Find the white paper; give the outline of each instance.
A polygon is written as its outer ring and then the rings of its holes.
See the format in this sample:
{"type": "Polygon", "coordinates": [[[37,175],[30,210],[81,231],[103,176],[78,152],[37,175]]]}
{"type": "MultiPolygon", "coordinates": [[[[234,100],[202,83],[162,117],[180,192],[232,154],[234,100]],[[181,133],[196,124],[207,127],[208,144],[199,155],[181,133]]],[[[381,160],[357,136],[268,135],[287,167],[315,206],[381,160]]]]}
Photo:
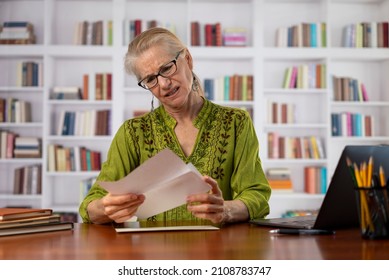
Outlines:
{"type": "Polygon", "coordinates": [[[176,207],[186,203],[186,197],[191,194],[202,193],[208,192],[211,187],[203,181],[201,174],[198,171],[191,163],[186,164],[175,154],[169,149],[165,149],[145,162],[130,173],[125,177],[115,182],[99,182],[99,184],[109,192],[113,194],[124,194],[128,193],[141,194],[145,194],[145,201],[138,209],[135,215],[140,219],[144,219],[176,207]]]}

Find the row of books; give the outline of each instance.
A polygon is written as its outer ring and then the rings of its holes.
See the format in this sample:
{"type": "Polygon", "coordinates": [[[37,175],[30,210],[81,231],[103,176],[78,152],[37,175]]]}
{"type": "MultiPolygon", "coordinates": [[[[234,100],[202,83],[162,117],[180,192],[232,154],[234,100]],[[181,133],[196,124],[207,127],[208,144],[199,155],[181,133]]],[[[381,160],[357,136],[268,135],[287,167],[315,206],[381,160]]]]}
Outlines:
{"type": "Polygon", "coordinates": [[[383,22],[360,22],[346,25],[343,29],[343,39],[342,41],[343,47],[358,48],[389,48],[389,24],[388,20],[383,22]]]}
{"type": "Polygon", "coordinates": [[[293,186],[291,178],[291,170],[288,168],[270,168],[266,170],[266,176],[267,178],[272,191],[283,191],[292,192],[293,190],[293,186]]]}
{"type": "Polygon", "coordinates": [[[295,209],[293,210],[288,210],[284,212],[281,216],[282,217],[290,217],[303,216],[316,215],[318,214],[318,210],[302,209],[295,209]]]}
{"type": "Polygon", "coordinates": [[[110,135],[110,109],[105,109],[103,110],[97,110],[75,111],[66,111],[64,110],[60,112],[58,125],[57,128],[57,135],[89,136],[106,135],[110,135]]]}
{"type": "Polygon", "coordinates": [[[242,27],[231,27],[222,29],[222,26],[220,22],[214,23],[207,23],[203,24],[197,21],[193,21],[191,24],[191,46],[227,46],[242,47],[247,45],[247,29],[242,27]]]}
{"type": "Polygon", "coordinates": [[[84,201],[83,200],[86,196],[93,185],[96,181],[96,177],[92,177],[88,178],[80,180],[80,201],[84,201]]]}
{"type": "Polygon", "coordinates": [[[77,146],[73,147],[64,147],[58,144],[48,144],[48,172],[54,172],[87,171],[99,171],[101,167],[101,152],[88,149],[84,147],[77,146]]]}
{"type": "Polygon", "coordinates": [[[111,46],[113,43],[113,24],[112,20],[100,20],[92,22],[84,20],[76,23],[75,25],[73,37],[73,44],[78,45],[100,45],[111,46]]]}
{"type": "Polygon", "coordinates": [[[79,100],[112,100],[112,73],[105,73],[97,72],[99,73],[83,74],[82,79],[82,88],[78,86],[56,86],[52,88],[50,95],[50,99],[79,100]]]}
{"type": "Polygon", "coordinates": [[[30,102],[24,100],[20,100],[16,98],[14,98],[10,97],[6,99],[4,98],[0,98],[0,123],[2,122],[23,123],[27,122],[31,122],[32,119],[31,114],[31,106],[30,102]]]}
{"type": "Polygon", "coordinates": [[[34,44],[36,40],[36,37],[34,33],[34,29],[33,25],[29,22],[25,21],[7,21],[0,24],[0,44],[34,44]]]}
{"type": "Polygon", "coordinates": [[[296,88],[300,89],[315,88],[326,88],[326,64],[318,64],[310,63],[306,64],[292,66],[286,68],[283,81],[283,88],[296,88]]]}
{"type": "Polygon", "coordinates": [[[366,115],[358,113],[344,112],[339,113],[331,113],[331,126],[332,136],[342,136],[347,137],[351,136],[366,137],[374,136],[374,117],[370,115],[366,115]]]}
{"type": "Polygon", "coordinates": [[[268,122],[271,124],[290,124],[295,123],[295,104],[291,103],[283,103],[271,101],[269,99],[268,104],[268,122]]]}
{"type": "Polygon", "coordinates": [[[304,189],[306,193],[313,194],[322,194],[326,193],[327,187],[327,168],[322,166],[308,166],[304,167],[304,189]]]}
{"type": "Polygon", "coordinates": [[[31,165],[19,167],[14,169],[14,187],[13,194],[41,194],[42,188],[41,190],[42,182],[42,164],[34,164],[36,165],[31,165]]]}
{"type": "Polygon", "coordinates": [[[8,207],[10,208],[0,208],[0,236],[20,235],[23,234],[47,232],[65,230],[72,230],[74,226],[73,222],[65,222],[61,221],[61,216],[57,214],[54,214],[52,209],[24,208],[8,207]]]}
{"type": "Polygon", "coordinates": [[[326,22],[312,22],[310,23],[304,22],[298,24],[286,27],[281,27],[277,29],[276,34],[276,47],[326,47],[327,43],[326,39],[327,37],[326,22]]]}
{"type": "Polygon", "coordinates": [[[228,75],[214,79],[208,78],[204,79],[204,87],[205,97],[210,100],[221,101],[237,100],[242,101],[253,101],[253,75],[236,75],[229,76],[228,75]]]}
{"type": "Polygon", "coordinates": [[[325,152],[323,141],[320,137],[311,136],[303,137],[297,137],[281,136],[276,132],[268,132],[268,158],[271,159],[323,159],[326,157],[325,152]]]}
{"type": "Polygon", "coordinates": [[[43,85],[43,63],[41,62],[29,61],[25,61],[21,62],[18,62],[16,72],[17,70],[16,81],[16,86],[21,87],[31,87],[29,86],[42,87],[43,85]]]}
{"type": "Polygon", "coordinates": [[[0,158],[41,158],[41,142],[40,138],[34,137],[19,136],[17,133],[9,131],[4,130],[0,132],[0,158]]]}
{"type": "Polygon", "coordinates": [[[155,27],[161,27],[165,28],[169,30],[174,34],[176,33],[175,26],[173,23],[169,22],[163,23],[154,19],[149,20],[135,19],[125,19],[123,25],[124,23],[123,29],[124,34],[124,38],[123,39],[125,44],[129,44],[129,42],[142,32],[150,28],[155,27]]]}
{"type": "Polygon", "coordinates": [[[108,73],[96,72],[98,73],[84,74],[82,78],[83,82],[82,87],[82,99],[87,100],[112,100],[112,73],[108,73]]]}
{"type": "Polygon", "coordinates": [[[369,100],[367,91],[365,85],[357,79],[349,77],[339,77],[334,75],[332,76],[333,92],[335,101],[354,101],[363,102],[369,100]]]}

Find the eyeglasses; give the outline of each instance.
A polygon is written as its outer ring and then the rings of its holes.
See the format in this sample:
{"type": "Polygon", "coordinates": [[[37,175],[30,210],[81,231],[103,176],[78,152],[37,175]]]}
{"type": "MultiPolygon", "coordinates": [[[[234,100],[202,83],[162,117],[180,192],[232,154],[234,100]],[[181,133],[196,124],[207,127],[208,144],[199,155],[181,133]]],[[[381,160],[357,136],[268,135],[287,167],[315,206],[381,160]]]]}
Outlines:
{"type": "Polygon", "coordinates": [[[175,74],[177,70],[177,65],[176,63],[180,54],[185,50],[183,48],[182,50],[178,52],[175,58],[171,61],[162,66],[159,70],[158,74],[148,76],[138,82],[138,85],[143,88],[147,90],[149,90],[157,86],[158,84],[158,76],[161,76],[165,78],[168,78],[175,74]]]}

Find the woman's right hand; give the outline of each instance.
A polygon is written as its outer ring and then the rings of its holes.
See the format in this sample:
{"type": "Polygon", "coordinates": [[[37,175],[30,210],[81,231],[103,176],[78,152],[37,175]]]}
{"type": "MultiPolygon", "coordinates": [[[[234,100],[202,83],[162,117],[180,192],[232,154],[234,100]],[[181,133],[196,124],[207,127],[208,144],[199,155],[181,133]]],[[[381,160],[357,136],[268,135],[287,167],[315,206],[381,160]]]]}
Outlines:
{"type": "Polygon", "coordinates": [[[113,221],[117,223],[121,223],[126,221],[133,217],[137,210],[140,205],[144,202],[145,198],[144,194],[133,194],[113,195],[109,193],[98,201],[93,201],[96,203],[90,203],[90,207],[88,207],[88,212],[92,221],[96,223],[102,223],[106,222],[113,221]]]}

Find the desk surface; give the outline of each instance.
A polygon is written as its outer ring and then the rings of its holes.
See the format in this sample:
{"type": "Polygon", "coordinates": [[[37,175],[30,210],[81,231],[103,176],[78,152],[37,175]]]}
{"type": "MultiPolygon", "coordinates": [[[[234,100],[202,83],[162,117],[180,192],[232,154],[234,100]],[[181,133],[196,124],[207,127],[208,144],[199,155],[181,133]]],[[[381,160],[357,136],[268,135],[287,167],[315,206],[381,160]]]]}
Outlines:
{"type": "Polygon", "coordinates": [[[116,233],[111,225],[102,225],[75,224],[75,231],[65,231],[14,236],[0,237],[0,259],[23,260],[36,259],[84,260],[107,259],[115,260],[126,259],[183,260],[224,259],[228,260],[237,259],[259,259],[278,260],[293,259],[297,260],[310,259],[345,259],[349,260],[360,259],[389,259],[389,240],[363,240],[358,229],[338,230],[335,235],[308,236],[274,235],[269,233],[269,228],[243,223],[226,226],[217,231],[146,232],[140,233],[116,233]]]}

